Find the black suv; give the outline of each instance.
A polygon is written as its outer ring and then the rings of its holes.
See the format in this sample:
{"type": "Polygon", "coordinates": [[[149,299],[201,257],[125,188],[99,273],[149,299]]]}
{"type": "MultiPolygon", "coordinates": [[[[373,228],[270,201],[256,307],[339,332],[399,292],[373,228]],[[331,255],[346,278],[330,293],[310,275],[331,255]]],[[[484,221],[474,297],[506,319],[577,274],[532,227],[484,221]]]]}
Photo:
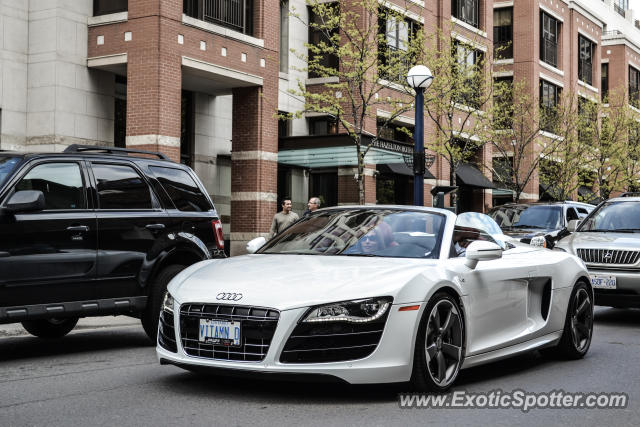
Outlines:
{"type": "Polygon", "coordinates": [[[39,337],[60,337],[72,330],[79,317],[122,314],[140,318],[146,334],[155,342],[160,308],[167,284],[176,274],[187,266],[206,259],[224,256],[224,240],[218,215],[202,184],[190,168],[173,162],[160,153],[113,148],[71,145],[61,154],[28,154],[0,151],[0,324],[21,322],[27,331],[39,337]]]}

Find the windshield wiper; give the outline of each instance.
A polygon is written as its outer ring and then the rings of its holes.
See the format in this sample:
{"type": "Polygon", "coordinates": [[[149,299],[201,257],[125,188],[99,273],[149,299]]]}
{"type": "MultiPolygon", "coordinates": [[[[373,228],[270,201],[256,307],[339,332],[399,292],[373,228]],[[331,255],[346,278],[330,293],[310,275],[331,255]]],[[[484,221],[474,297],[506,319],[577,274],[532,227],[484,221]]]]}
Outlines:
{"type": "Polygon", "coordinates": [[[623,229],[618,229],[608,230],[612,232],[631,233],[640,232],[640,229],[634,228],[621,228],[623,229]]]}
{"type": "Polygon", "coordinates": [[[524,225],[515,225],[511,227],[514,228],[524,228],[541,229],[547,229],[548,227],[539,226],[535,225],[528,225],[522,224],[524,225]]]}

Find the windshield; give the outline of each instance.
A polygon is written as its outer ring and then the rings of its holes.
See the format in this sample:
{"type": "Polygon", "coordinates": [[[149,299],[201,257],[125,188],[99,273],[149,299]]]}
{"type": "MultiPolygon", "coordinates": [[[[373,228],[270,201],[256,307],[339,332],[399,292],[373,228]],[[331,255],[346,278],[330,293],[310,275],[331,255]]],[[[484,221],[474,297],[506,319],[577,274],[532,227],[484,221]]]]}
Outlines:
{"type": "Polygon", "coordinates": [[[13,170],[18,163],[20,162],[21,158],[17,157],[0,157],[0,186],[2,186],[13,170]]]}
{"type": "Polygon", "coordinates": [[[558,229],[562,228],[562,206],[536,205],[534,206],[501,207],[493,210],[489,214],[498,224],[502,228],[528,228],[551,229],[558,229]]]}
{"type": "Polygon", "coordinates": [[[445,221],[444,215],[428,212],[403,211],[390,209],[363,209],[326,210],[305,217],[265,244],[258,252],[268,254],[297,254],[351,256],[398,257],[409,258],[439,258],[440,248],[445,221]]]}
{"type": "Polygon", "coordinates": [[[607,202],[602,205],[587,219],[583,222],[578,231],[609,231],[632,232],[640,232],[640,203],[632,201],[622,201],[620,202],[607,202]]]}

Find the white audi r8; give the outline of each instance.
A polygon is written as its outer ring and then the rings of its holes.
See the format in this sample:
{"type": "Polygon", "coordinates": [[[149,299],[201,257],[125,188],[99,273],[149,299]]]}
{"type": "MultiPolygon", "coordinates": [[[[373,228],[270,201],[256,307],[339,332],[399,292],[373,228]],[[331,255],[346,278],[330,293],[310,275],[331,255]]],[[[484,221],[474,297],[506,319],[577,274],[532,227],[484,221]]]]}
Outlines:
{"type": "Polygon", "coordinates": [[[354,206],[323,209],[303,218],[266,243],[262,237],[248,243],[248,255],[200,262],[182,271],[169,283],[161,314],[157,349],[158,361],[192,370],[208,368],[228,374],[326,375],[352,383],[412,382],[417,390],[444,391],[453,384],[460,370],[531,350],[544,348],[570,359],[583,358],[590,346],[593,321],[593,294],[583,261],[571,254],[505,241],[498,225],[488,216],[476,213],[455,214],[441,209],[400,206],[354,206]]]}

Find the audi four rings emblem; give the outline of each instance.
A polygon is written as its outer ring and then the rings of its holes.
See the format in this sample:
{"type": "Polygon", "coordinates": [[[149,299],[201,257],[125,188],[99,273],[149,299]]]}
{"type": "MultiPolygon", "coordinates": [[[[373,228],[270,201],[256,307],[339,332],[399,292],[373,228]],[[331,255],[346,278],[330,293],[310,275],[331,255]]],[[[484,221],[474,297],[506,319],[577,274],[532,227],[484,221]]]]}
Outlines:
{"type": "Polygon", "coordinates": [[[243,294],[241,293],[218,293],[216,297],[217,300],[236,301],[240,300],[243,296],[243,294]]]}

